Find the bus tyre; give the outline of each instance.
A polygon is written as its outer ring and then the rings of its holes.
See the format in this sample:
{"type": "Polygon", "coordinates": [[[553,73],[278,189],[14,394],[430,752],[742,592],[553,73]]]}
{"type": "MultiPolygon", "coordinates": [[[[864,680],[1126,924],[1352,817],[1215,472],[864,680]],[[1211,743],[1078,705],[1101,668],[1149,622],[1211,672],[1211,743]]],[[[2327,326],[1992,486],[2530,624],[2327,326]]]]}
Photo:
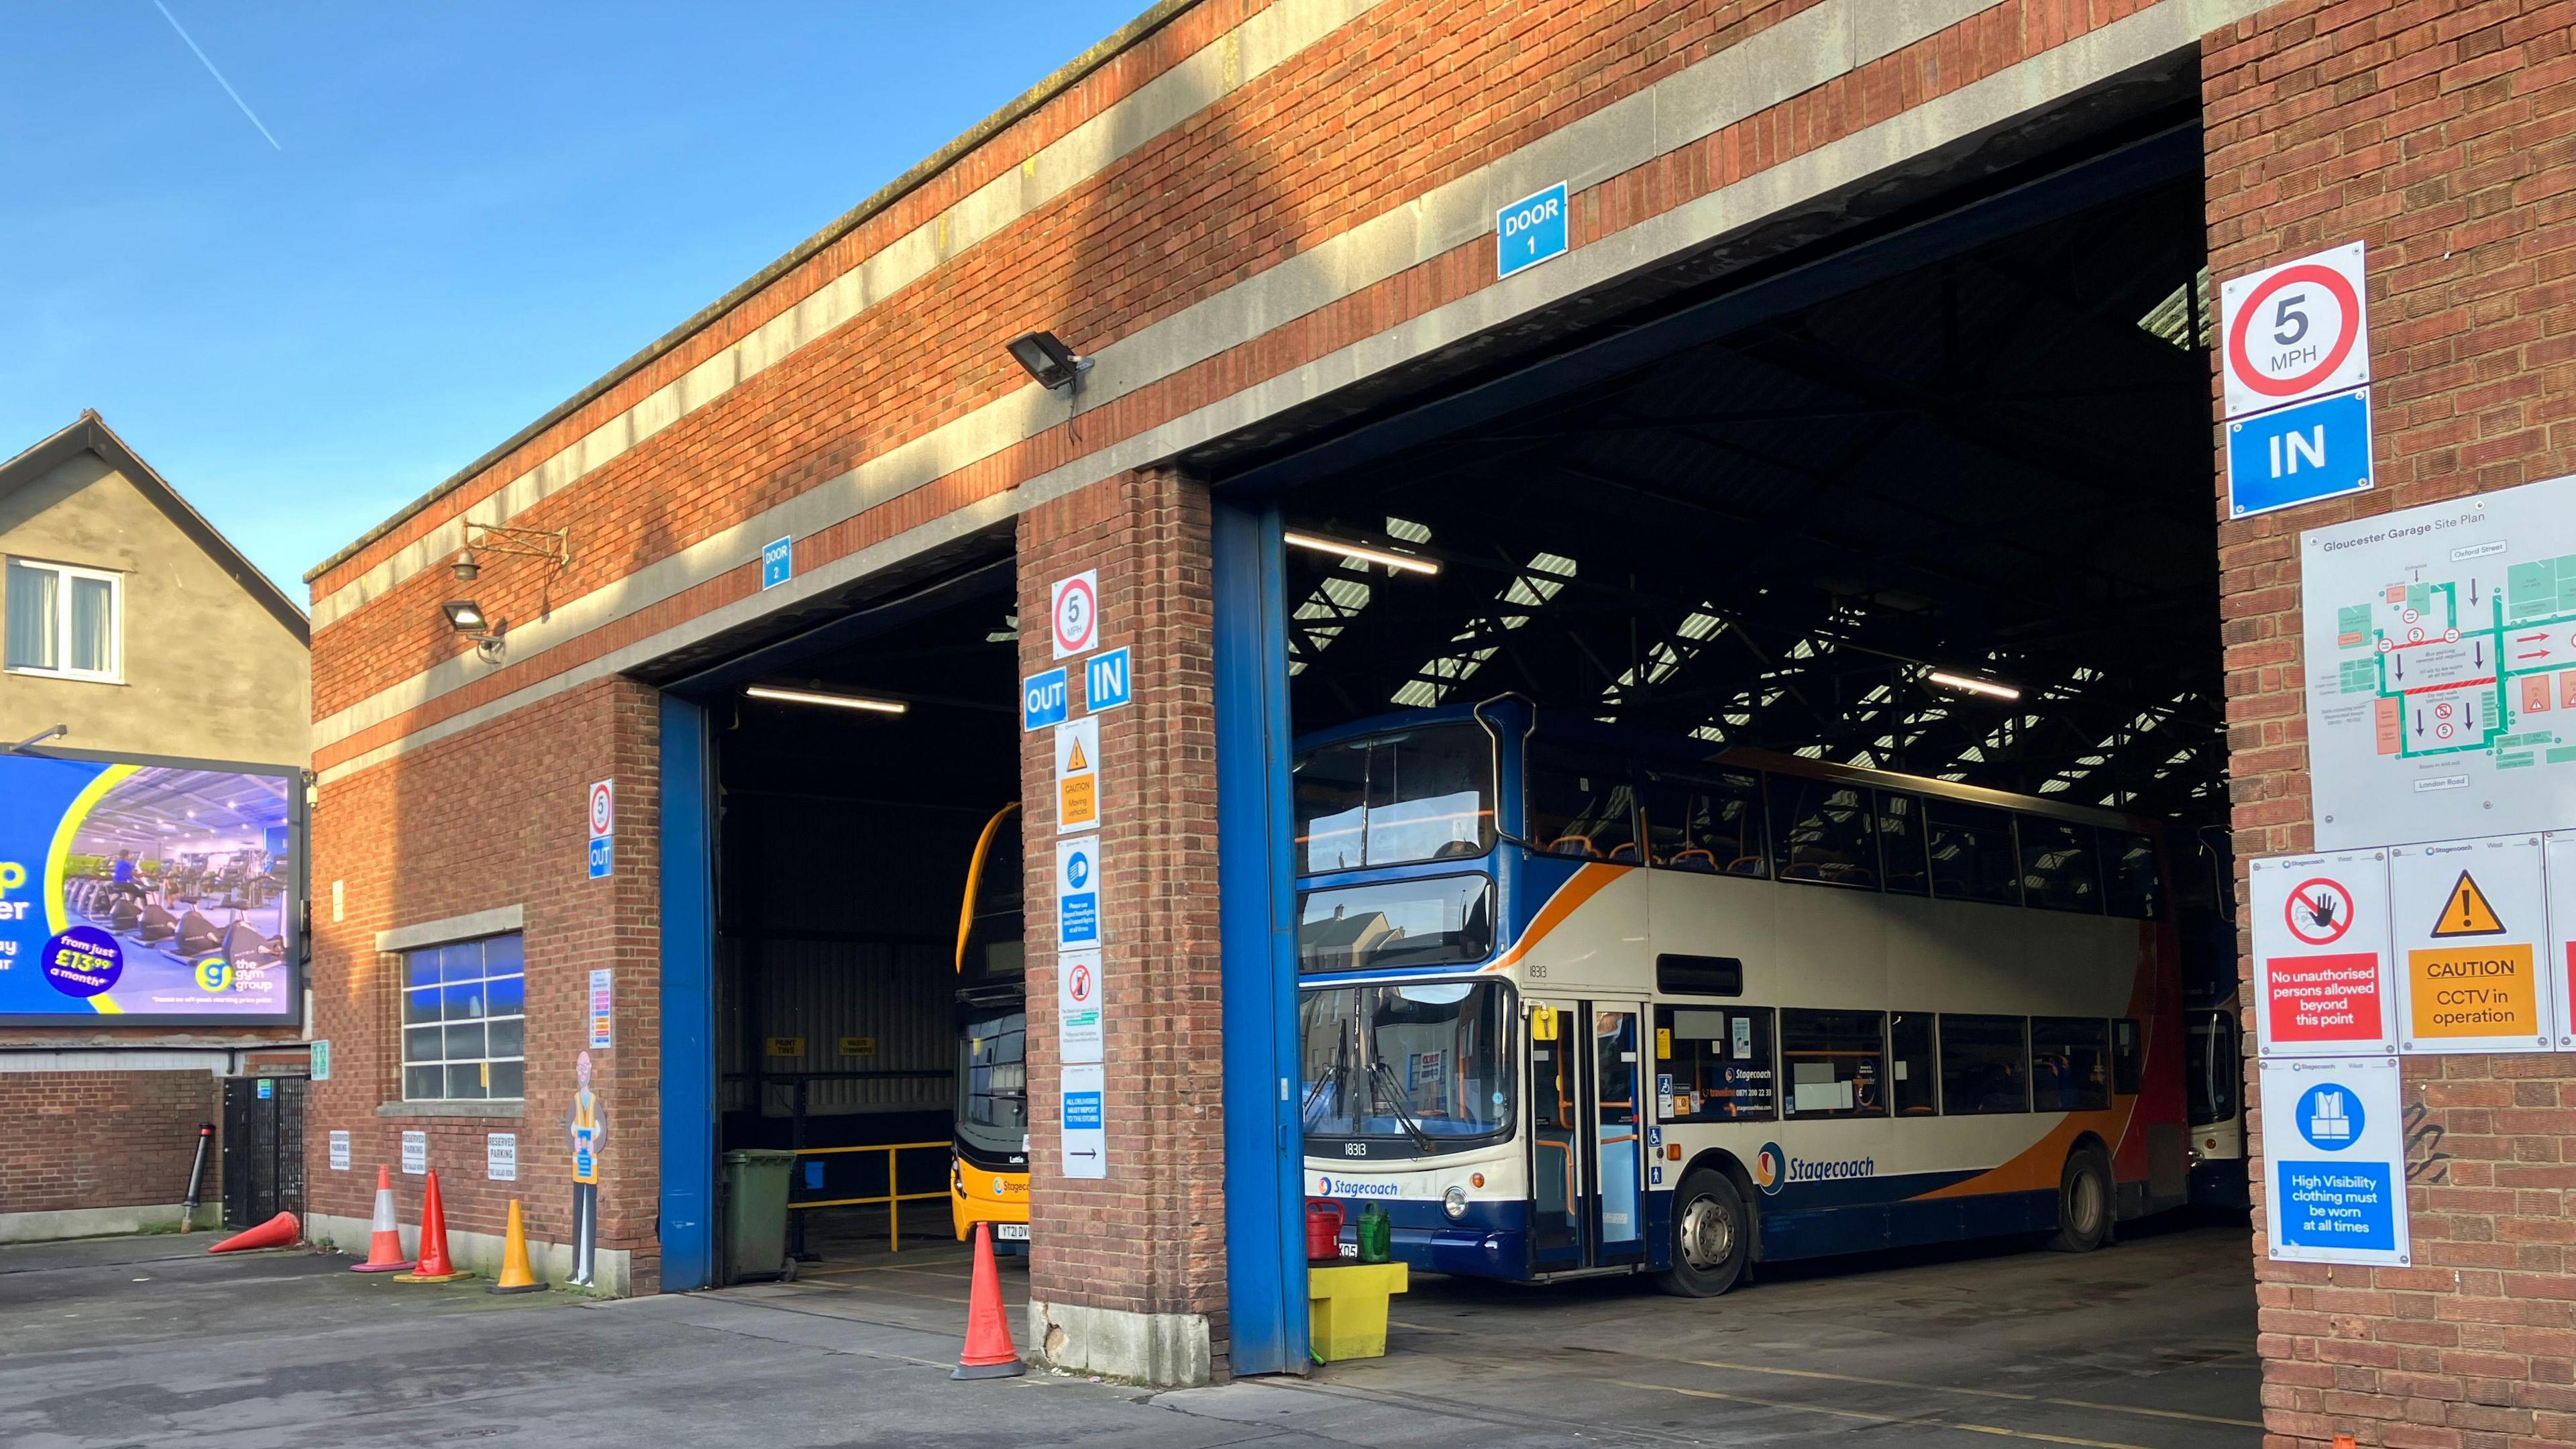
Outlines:
{"type": "Polygon", "coordinates": [[[1714,1297],[1729,1291],[1741,1278],[1750,1243],[1750,1217],[1741,1193],[1723,1172],[1701,1167],[1685,1175],[1673,1197],[1671,1268],[1657,1275],[1657,1287],[1670,1295],[1690,1297],[1714,1297]]]}
{"type": "Polygon", "coordinates": [[[2048,1243],[2050,1250],[2065,1252],[2090,1252],[2104,1245],[2111,1233],[2113,1188],[2109,1161],[2098,1148],[2085,1147],[2070,1155],[2062,1172],[2058,1209],[2058,1230],[2048,1243]]]}

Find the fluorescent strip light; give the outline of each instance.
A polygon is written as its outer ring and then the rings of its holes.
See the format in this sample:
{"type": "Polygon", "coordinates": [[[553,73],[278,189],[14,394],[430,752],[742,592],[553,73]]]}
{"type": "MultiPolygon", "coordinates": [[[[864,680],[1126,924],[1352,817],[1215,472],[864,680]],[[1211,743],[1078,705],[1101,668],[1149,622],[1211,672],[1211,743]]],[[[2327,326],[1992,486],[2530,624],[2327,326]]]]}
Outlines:
{"type": "Polygon", "coordinates": [[[1356,543],[1290,531],[1283,534],[1283,540],[1287,545],[1347,557],[1353,557],[1399,570],[1433,576],[1440,572],[1440,565],[1434,561],[1356,543]]]}
{"type": "Polygon", "coordinates": [[[745,689],[746,696],[760,699],[827,706],[848,709],[898,715],[909,711],[906,703],[862,697],[765,686],[750,686],[745,689]]]}
{"type": "Polygon", "coordinates": [[[1933,670],[1926,676],[1930,682],[1953,689],[2008,701],[2020,699],[2021,689],[1990,680],[1957,674],[1941,670],[1933,670]]]}

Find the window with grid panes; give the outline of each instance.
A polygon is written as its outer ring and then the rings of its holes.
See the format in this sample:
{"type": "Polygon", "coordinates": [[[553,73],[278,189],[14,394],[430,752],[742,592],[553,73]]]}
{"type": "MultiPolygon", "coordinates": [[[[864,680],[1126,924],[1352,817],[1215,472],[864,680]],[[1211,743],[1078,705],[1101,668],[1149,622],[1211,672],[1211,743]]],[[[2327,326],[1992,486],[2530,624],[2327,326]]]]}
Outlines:
{"type": "Polygon", "coordinates": [[[524,1094],[525,995],[522,936],[510,934],[404,952],[403,1053],[403,1094],[406,1101],[521,1099],[524,1094]]]}

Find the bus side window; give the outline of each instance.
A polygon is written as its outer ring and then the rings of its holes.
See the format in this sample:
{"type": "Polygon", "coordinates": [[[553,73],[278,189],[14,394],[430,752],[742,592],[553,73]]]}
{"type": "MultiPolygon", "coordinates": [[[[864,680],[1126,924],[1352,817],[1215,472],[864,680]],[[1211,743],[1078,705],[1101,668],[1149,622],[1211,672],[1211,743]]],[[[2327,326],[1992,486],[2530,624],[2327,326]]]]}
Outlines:
{"type": "Polygon", "coordinates": [[[1782,774],[1772,777],[1773,840],[1777,878],[1876,888],[1878,856],[1872,833],[1872,803],[1867,788],[1782,774]]]}
{"type": "Polygon", "coordinates": [[[1885,1075],[1885,1017],[1879,1012],[1794,1010],[1780,1012],[1781,1058],[1790,1096],[1787,1115],[1798,1118],[1871,1117],[1887,1115],[1885,1075]]]}
{"type": "Polygon", "coordinates": [[[1899,1012],[1890,1017],[1892,1096],[1896,1112],[1900,1117],[1936,1114],[1938,1073],[1935,1061],[1933,1015],[1921,1012],[1899,1012]]]}
{"type": "Polygon", "coordinates": [[[2140,919],[2156,919],[2163,914],[2155,840],[2147,836],[2108,830],[2101,831],[2104,860],[2103,866],[2108,912],[2115,916],[2140,919]]]}
{"type": "Polygon", "coordinates": [[[2113,1046],[2113,1092],[2119,1095],[2136,1095],[2140,1089],[2142,1073],[2142,1046],[2138,1020],[2123,1018],[2111,1022],[2113,1046]]]}
{"type": "Polygon", "coordinates": [[[1925,802],[1933,894],[1940,898],[2016,904],[2021,900],[2010,816],[2001,810],[1936,799],[1925,802]]]}
{"type": "Polygon", "coordinates": [[[1723,770],[1702,778],[1648,773],[1642,796],[1648,832],[1648,854],[1650,864],[1694,873],[1760,877],[1770,874],[1763,847],[1761,777],[1747,773],[1723,770]]]}
{"type": "Polygon", "coordinates": [[[1881,791],[1877,795],[1878,810],[1877,829],[1881,858],[1881,880],[1885,891],[1921,896],[1931,893],[1923,823],[1923,802],[1912,795],[1881,791]]]}
{"type": "Polygon", "coordinates": [[[1772,1013],[1765,1008],[1657,1007],[1657,1093],[1660,1109],[1665,1079],[1671,1082],[1671,1107],[1661,1120],[1713,1122],[1769,1120],[1778,1116],[1772,1049],[1772,1013]]]}
{"type": "Polygon", "coordinates": [[[2008,1016],[1944,1014],[1939,1017],[1938,1040],[1942,1079],[1941,1098],[1944,1115],[1971,1115],[2029,1112],[2029,1057],[2025,1018],[2008,1016]]]}
{"type": "Polygon", "coordinates": [[[1532,743],[1527,768],[1528,840],[1542,854],[1632,865],[1642,863],[1635,819],[1635,795],[1624,761],[1594,753],[1587,758],[1558,746],[1532,743]]]}
{"type": "Polygon", "coordinates": [[[2034,1109],[2045,1112],[2107,1109],[2111,1104],[2106,1020],[2098,1018],[2039,1018],[2031,1022],[2034,1109]]]}
{"type": "Polygon", "coordinates": [[[2023,815],[2016,822],[2022,868],[2022,884],[2025,903],[2045,908],[2099,914],[2103,908],[2093,828],[2023,815]]]}

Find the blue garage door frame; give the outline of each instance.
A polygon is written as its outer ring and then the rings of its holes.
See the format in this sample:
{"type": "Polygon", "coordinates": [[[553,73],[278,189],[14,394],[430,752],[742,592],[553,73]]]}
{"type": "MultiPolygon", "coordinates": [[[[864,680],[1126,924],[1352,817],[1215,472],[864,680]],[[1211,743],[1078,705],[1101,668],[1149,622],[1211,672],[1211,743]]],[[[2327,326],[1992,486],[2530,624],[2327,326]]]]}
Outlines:
{"type": "Polygon", "coordinates": [[[661,1145],[658,1231],[663,1291],[686,1291],[716,1286],[714,1245],[716,1114],[715,1060],[711,1036],[715,1012],[713,953],[713,785],[706,710],[666,691],[660,701],[660,805],[658,822],[661,887],[659,1024],[661,1145]]]}

